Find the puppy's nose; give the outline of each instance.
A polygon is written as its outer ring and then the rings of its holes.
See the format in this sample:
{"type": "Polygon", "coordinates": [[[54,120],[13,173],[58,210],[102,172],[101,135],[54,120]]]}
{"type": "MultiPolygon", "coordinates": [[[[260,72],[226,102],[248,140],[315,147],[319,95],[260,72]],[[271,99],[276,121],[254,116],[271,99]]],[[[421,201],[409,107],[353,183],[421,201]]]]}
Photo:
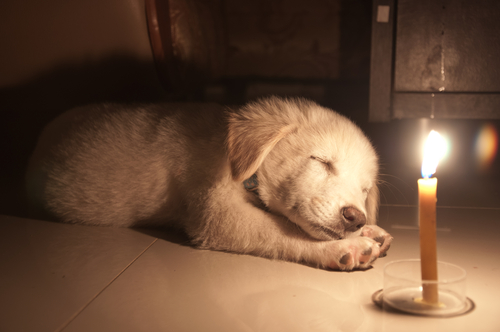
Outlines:
{"type": "Polygon", "coordinates": [[[349,225],[345,228],[348,230],[354,231],[361,228],[362,227],[366,224],[366,218],[364,214],[364,213],[353,207],[346,207],[342,209],[343,218],[344,217],[348,224],[349,225]]]}

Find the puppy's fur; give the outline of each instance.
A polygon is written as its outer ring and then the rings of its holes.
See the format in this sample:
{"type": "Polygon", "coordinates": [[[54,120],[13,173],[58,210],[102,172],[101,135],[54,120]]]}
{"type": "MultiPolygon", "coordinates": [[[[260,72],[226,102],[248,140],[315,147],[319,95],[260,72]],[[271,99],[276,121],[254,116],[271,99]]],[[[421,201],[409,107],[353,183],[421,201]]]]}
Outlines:
{"type": "Polygon", "coordinates": [[[304,99],[281,99],[274,97],[251,103],[235,111],[210,104],[177,104],[131,105],[104,104],[78,108],[65,113],[49,124],[42,134],[29,165],[27,176],[28,193],[56,217],[64,222],[126,227],[169,226],[183,228],[196,247],[250,254],[293,261],[301,261],[318,266],[344,270],[367,267],[378,257],[386,253],[392,239],[385,231],[375,225],[378,205],[377,172],[377,156],[371,144],[358,127],[341,115],[304,99]],[[243,182],[255,174],[259,186],[252,191],[245,189],[243,182]]]}

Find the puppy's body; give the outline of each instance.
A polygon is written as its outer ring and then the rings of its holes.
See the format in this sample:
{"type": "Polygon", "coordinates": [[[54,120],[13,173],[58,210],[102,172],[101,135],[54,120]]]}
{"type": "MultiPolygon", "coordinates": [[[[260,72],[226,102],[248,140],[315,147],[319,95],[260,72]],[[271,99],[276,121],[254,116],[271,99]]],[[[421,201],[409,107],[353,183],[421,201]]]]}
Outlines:
{"type": "Polygon", "coordinates": [[[370,143],[358,128],[343,116],[308,101],[271,98],[250,104],[238,110],[226,110],[212,104],[98,105],[76,109],[61,115],[45,129],[31,160],[27,176],[28,192],[49,211],[62,221],[95,225],[135,227],[164,225],[183,228],[197,247],[252,254],[295,261],[303,261],[320,266],[341,269],[364,268],[389,248],[391,237],[375,225],[378,200],[376,183],[378,168],[376,155],[370,143]],[[253,192],[246,190],[242,183],[254,174],[258,177],[258,189],[253,192]]]}

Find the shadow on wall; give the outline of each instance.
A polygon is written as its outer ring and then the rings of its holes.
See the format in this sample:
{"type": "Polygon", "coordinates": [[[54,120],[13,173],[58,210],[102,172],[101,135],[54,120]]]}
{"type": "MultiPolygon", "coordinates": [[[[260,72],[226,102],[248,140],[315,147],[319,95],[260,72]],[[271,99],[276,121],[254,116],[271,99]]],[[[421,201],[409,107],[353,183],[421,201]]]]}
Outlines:
{"type": "Polygon", "coordinates": [[[0,194],[0,213],[25,217],[34,217],[26,206],[24,198],[24,173],[27,162],[35,146],[38,137],[45,125],[58,115],[75,106],[98,102],[151,102],[172,99],[162,88],[156,74],[154,64],[125,55],[114,55],[99,61],[89,61],[79,64],[64,64],[35,77],[31,80],[19,85],[0,89],[0,107],[1,111],[0,132],[0,194]]]}

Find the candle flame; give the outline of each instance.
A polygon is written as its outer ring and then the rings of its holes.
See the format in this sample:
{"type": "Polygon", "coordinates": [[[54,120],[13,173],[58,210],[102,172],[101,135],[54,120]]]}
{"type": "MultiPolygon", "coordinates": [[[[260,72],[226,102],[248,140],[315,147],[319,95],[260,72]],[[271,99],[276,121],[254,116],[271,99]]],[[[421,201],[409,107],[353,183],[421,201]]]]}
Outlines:
{"type": "Polygon", "coordinates": [[[422,177],[427,178],[431,177],[436,171],[437,166],[440,159],[445,155],[447,148],[445,140],[441,137],[439,133],[433,130],[429,134],[424,147],[424,155],[421,172],[422,172],[422,177]]]}

